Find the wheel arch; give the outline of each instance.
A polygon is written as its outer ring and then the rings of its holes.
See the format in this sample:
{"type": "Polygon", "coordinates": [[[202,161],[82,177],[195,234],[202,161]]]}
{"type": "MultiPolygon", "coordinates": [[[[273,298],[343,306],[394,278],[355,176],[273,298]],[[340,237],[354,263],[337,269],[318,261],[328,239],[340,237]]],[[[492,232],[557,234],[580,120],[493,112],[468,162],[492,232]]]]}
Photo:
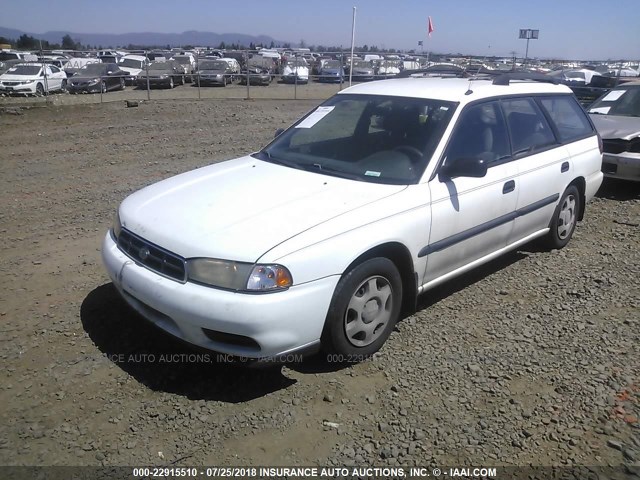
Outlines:
{"type": "Polygon", "coordinates": [[[580,209],[578,213],[578,220],[582,220],[584,216],[586,203],[586,182],[584,177],[576,177],[568,186],[568,187],[573,185],[577,188],[580,195],[580,209]]]}
{"type": "Polygon", "coordinates": [[[403,293],[401,313],[401,319],[415,312],[417,299],[417,278],[412,257],[408,248],[400,242],[388,242],[376,246],[359,255],[356,259],[352,261],[344,271],[342,277],[358,265],[372,258],[381,257],[387,258],[394,263],[400,274],[402,281],[403,293]]]}

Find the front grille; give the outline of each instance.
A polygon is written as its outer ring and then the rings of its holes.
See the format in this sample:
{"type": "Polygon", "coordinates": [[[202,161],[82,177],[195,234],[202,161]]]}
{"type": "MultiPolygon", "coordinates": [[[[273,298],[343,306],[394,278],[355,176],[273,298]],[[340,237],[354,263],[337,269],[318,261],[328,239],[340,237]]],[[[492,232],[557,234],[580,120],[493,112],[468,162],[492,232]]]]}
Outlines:
{"type": "Polygon", "coordinates": [[[8,86],[15,86],[20,85],[20,82],[5,81],[4,80],[3,85],[8,86]]]}
{"type": "Polygon", "coordinates": [[[186,276],[185,259],[151,243],[125,229],[122,229],[117,242],[119,249],[138,264],[142,265],[155,272],[172,279],[181,282],[186,282],[186,276]]]}

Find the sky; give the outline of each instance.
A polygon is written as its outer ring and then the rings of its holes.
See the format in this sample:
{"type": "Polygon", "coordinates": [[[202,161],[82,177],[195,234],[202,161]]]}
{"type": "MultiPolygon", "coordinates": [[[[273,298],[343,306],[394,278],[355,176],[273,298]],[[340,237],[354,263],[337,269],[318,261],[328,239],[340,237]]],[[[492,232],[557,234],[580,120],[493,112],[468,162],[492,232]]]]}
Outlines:
{"type": "Polygon", "coordinates": [[[418,41],[424,41],[424,51],[495,56],[509,56],[512,51],[524,57],[526,40],[517,39],[520,28],[540,29],[540,38],[529,43],[529,57],[568,59],[640,59],[640,0],[618,0],[614,2],[579,0],[354,0],[183,0],[177,1],[149,0],[1,0],[0,26],[26,31],[34,34],[60,30],[78,33],[114,33],[147,32],[178,33],[188,30],[195,30],[226,33],[266,34],[279,41],[312,45],[350,46],[353,6],[356,10],[355,45],[375,45],[381,48],[414,49],[419,52],[418,41]],[[429,39],[427,35],[427,16],[432,17],[435,30],[429,39]]]}

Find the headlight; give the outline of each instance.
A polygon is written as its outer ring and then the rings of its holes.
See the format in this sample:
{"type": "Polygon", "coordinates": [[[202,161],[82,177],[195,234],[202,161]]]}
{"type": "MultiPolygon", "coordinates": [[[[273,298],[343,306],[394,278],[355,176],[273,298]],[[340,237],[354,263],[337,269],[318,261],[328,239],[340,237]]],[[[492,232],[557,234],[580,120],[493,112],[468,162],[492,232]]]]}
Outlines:
{"type": "Polygon", "coordinates": [[[239,291],[273,291],[287,288],[292,285],[292,276],[285,267],[278,265],[255,265],[247,263],[205,258],[187,260],[187,271],[189,280],[216,287],[239,291]]]}
{"type": "Polygon", "coordinates": [[[91,84],[95,84],[101,81],[100,80],[99,78],[94,78],[92,79],[87,83],[91,84]]]}
{"type": "Polygon", "coordinates": [[[114,219],[112,227],[112,231],[115,238],[117,240],[120,235],[122,228],[122,227],[119,215],[119,211],[117,209],[114,219]]]}
{"type": "Polygon", "coordinates": [[[287,288],[293,284],[290,272],[284,266],[278,265],[258,265],[260,264],[254,266],[246,286],[247,290],[270,291],[287,288]]]}

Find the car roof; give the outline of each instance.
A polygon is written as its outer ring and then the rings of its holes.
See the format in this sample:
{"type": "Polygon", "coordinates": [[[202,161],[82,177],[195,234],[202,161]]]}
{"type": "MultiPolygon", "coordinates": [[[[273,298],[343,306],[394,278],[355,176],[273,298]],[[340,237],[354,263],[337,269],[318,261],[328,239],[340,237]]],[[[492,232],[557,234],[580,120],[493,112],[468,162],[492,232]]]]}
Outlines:
{"type": "Polygon", "coordinates": [[[399,79],[390,79],[356,85],[343,90],[338,94],[353,94],[384,95],[433,99],[456,102],[464,104],[486,98],[491,98],[501,96],[529,94],[562,93],[569,94],[573,93],[567,86],[535,81],[511,80],[508,85],[494,85],[492,79],[452,78],[433,77],[429,78],[419,77],[410,77],[399,79]]]}

